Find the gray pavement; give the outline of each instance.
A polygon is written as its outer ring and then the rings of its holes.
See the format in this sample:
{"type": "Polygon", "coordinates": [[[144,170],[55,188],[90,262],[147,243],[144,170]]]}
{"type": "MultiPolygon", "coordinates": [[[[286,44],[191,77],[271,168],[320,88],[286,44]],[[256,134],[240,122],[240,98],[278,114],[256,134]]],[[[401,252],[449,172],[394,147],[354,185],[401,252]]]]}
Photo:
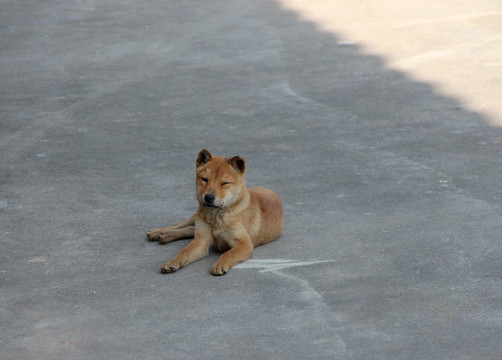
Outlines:
{"type": "MultiPolygon", "coordinates": [[[[482,47],[466,54],[465,67],[435,68],[438,58],[429,56],[426,69],[436,69],[438,82],[421,80],[363,43],[366,35],[376,47],[382,38],[360,26],[351,38],[319,23],[285,1],[262,0],[252,1],[57,1],[3,0],[0,4],[0,355],[1,360],[40,359],[500,359],[502,355],[502,133],[499,103],[500,77],[484,76],[502,64],[485,57],[482,47]],[[195,156],[203,146],[220,155],[240,155],[248,161],[248,184],[270,187],[282,196],[287,224],[279,240],[255,250],[255,258],[233,269],[223,278],[208,274],[216,253],[171,275],[160,275],[159,266],[186,244],[186,240],[163,246],[146,241],[145,232],[150,228],[171,224],[189,216],[196,208],[193,185],[195,156]],[[461,86],[466,98],[447,93],[441,82],[458,79],[473,85],[473,97],[487,102],[468,102],[469,88],[461,86]]],[[[466,24],[465,17],[452,16],[435,28],[464,36],[481,36],[500,46],[494,26],[502,8],[480,9],[470,6],[477,21],[466,24]]],[[[411,13],[389,11],[392,2],[381,1],[382,13],[405,17],[414,29],[431,29],[431,21],[413,21],[411,13]]],[[[438,50],[435,42],[409,40],[399,45],[417,52],[438,50]]],[[[354,21],[370,12],[354,0],[352,11],[354,21]]],[[[340,10],[347,16],[349,2],[340,1],[340,10]]],[[[368,24],[381,30],[386,21],[368,24]]],[[[396,33],[416,34],[395,26],[396,33]]]]}

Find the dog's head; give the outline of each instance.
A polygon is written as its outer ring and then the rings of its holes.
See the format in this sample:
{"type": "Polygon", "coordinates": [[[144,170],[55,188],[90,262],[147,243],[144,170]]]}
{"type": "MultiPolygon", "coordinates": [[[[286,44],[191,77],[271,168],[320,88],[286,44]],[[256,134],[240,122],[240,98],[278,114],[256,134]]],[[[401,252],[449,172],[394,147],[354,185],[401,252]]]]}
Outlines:
{"type": "Polygon", "coordinates": [[[238,156],[227,158],[220,156],[214,156],[206,149],[202,149],[199,153],[196,162],[196,183],[197,197],[200,204],[206,207],[213,208],[226,208],[232,205],[240,198],[242,191],[245,187],[245,160],[238,156]]]}

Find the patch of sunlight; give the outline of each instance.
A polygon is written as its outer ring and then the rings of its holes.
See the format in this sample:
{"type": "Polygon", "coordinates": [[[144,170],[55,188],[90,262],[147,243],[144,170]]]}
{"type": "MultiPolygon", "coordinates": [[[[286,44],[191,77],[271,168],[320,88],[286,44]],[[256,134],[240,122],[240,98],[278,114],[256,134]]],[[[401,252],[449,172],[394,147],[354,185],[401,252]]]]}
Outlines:
{"type": "Polygon", "coordinates": [[[367,53],[385,59],[388,67],[405,73],[414,79],[432,84],[441,94],[454,97],[468,109],[481,113],[490,120],[490,125],[502,126],[502,4],[499,0],[467,1],[450,0],[438,1],[431,0],[411,1],[377,0],[373,1],[359,0],[275,0],[285,9],[297,13],[301,19],[315,23],[320,31],[330,32],[334,34],[340,44],[356,44],[367,53]]]}

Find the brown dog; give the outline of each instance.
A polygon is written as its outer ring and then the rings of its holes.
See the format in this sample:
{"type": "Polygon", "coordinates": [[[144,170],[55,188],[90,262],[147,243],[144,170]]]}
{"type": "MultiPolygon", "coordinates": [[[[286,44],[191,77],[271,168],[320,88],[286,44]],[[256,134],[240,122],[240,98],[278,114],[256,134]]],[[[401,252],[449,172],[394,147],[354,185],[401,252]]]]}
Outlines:
{"type": "Polygon", "coordinates": [[[252,257],[254,247],[273,241],[279,236],[284,224],[284,218],[281,200],[276,193],[263,187],[247,188],[245,182],[245,161],[240,157],[227,158],[220,156],[213,156],[207,149],[202,149],[198,155],[196,162],[196,187],[199,204],[198,211],[188,219],[169,227],[151,230],[146,234],[149,240],[165,243],[184,238],[195,237],[192,241],[173,258],[161,267],[161,273],[171,273],[207,255],[211,246],[223,253],[212,267],[211,275],[224,275],[233,266],[252,257]]]}

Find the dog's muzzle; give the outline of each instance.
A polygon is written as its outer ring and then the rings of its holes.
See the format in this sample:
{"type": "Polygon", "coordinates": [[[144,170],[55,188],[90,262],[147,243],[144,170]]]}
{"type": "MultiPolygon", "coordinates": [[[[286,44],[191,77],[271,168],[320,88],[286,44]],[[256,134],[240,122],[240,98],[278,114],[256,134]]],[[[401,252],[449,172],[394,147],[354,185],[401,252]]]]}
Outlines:
{"type": "Polygon", "coordinates": [[[204,200],[203,205],[207,207],[218,207],[215,203],[216,197],[212,194],[209,193],[205,195],[203,199],[204,200]]]}

